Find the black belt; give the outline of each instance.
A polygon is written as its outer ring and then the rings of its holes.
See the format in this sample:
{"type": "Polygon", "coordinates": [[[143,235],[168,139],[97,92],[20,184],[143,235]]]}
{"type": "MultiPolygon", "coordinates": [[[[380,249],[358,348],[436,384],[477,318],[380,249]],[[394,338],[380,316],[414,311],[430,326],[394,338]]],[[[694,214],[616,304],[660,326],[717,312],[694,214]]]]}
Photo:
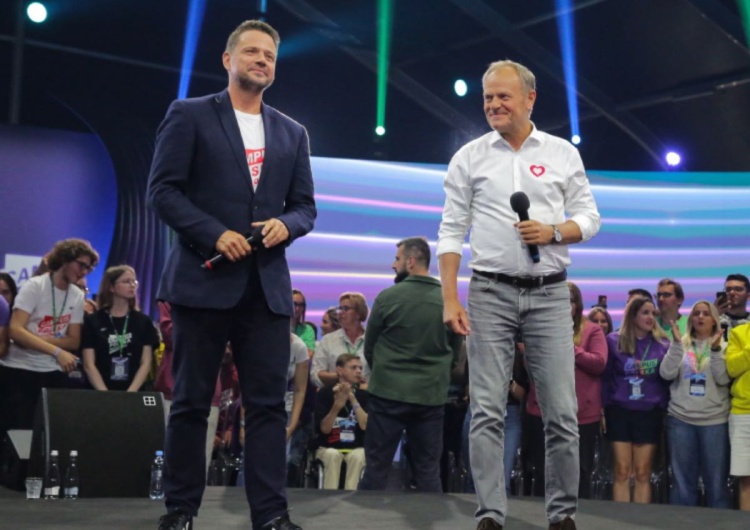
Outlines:
{"type": "Polygon", "coordinates": [[[528,276],[522,277],[512,276],[501,273],[495,273],[477,270],[473,270],[473,273],[497,282],[508,284],[520,288],[533,288],[562,282],[567,279],[567,271],[563,270],[559,272],[545,276],[528,276]]]}

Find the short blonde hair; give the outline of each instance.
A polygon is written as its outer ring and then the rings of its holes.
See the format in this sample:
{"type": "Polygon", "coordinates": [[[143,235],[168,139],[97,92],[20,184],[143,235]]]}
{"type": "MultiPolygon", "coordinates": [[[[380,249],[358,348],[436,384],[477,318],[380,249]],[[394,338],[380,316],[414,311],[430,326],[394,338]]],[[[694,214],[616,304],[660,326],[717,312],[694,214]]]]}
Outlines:
{"type": "Polygon", "coordinates": [[[365,322],[369,314],[369,309],[365,298],[363,294],[358,292],[345,292],[340,295],[340,302],[346,300],[352,302],[357,313],[359,317],[360,321],[365,322]]]}

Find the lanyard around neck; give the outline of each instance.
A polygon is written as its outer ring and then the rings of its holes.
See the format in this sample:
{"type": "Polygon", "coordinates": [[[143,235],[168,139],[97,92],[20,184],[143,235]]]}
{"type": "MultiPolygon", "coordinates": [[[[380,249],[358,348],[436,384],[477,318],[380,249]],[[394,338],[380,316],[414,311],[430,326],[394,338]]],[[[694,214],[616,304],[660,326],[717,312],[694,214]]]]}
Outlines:
{"type": "Polygon", "coordinates": [[[109,319],[111,323],[116,336],[117,341],[119,346],[119,353],[121,358],[126,345],[126,337],[129,320],[130,310],[126,315],[125,320],[121,334],[118,332],[113,320],[111,313],[112,312],[108,313],[109,319]]]}
{"type": "Polygon", "coordinates": [[[59,313],[57,313],[55,292],[54,277],[52,271],[50,274],[51,294],[52,300],[52,316],[53,324],[52,331],[55,335],[58,331],[57,327],[60,319],[64,311],[68,296],[70,285],[68,284],[62,304],[59,313]]]}

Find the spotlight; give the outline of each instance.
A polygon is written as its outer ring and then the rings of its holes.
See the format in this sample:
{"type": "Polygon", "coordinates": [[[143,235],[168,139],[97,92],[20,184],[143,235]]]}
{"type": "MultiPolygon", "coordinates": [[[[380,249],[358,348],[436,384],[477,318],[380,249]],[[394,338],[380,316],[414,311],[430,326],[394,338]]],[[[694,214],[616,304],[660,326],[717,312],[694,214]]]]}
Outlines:
{"type": "Polygon", "coordinates": [[[28,5],[27,10],[27,15],[32,22],[39,23],[44,22],[47,18],[47,9],[42,3],[38,2],[33,2],[28,5]]]}
{"type": "Polygon", "coordinates": [[[668,165],[674,167],[680,164],[681,162],[681,156],[677,153],[673,151],[671,151],[666,154],[665,159],[668,165]]]}
{"type": "Polygon", "coordinates": [[[456,94],[460,97],[462,97],[466,95],[468,90],[468,87],[466,83],[463,79],[459,79],[455,81],[454,86],[454,90],[456,94]]]}
{"type": "Polygon", "coordinates": [[[385,133],[386,132],[385,127],[384,127],[380,125],[375,128],[375,131],[378,136],[383,136],[385,133]]]}
{"type": "Polygon", "coordinates": [[[571,137],[571,142],[575,145],[579,145],[581,142],[581,138],[579,135],[575,134],[571,137]]]}

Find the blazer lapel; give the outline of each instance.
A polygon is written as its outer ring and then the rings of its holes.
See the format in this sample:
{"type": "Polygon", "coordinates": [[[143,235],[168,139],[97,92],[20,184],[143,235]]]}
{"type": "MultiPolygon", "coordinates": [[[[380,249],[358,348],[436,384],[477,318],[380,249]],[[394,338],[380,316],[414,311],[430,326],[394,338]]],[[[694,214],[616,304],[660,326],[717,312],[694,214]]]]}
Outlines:
{"type": "Polygon", "coordinates": [[[263,165],[261,171],[261,177],[257,188],[256,193],[271,184],[264,184],[272,174],[273,163],[277,148],[279,147],[279,143],[273,139],[276,129],[276,119],[273,115],[274,110],[263,103],[261,108],[264,131],[265,143],[263,165]]]}
{"type": "Polygon", "coordinates": [[[254,194],[247,162],[244,145],[235,113],[227,90],[226,89],[215,97],[216,107],[221,123],[241,172],[244,180],[251,194],[254,194]]]}

